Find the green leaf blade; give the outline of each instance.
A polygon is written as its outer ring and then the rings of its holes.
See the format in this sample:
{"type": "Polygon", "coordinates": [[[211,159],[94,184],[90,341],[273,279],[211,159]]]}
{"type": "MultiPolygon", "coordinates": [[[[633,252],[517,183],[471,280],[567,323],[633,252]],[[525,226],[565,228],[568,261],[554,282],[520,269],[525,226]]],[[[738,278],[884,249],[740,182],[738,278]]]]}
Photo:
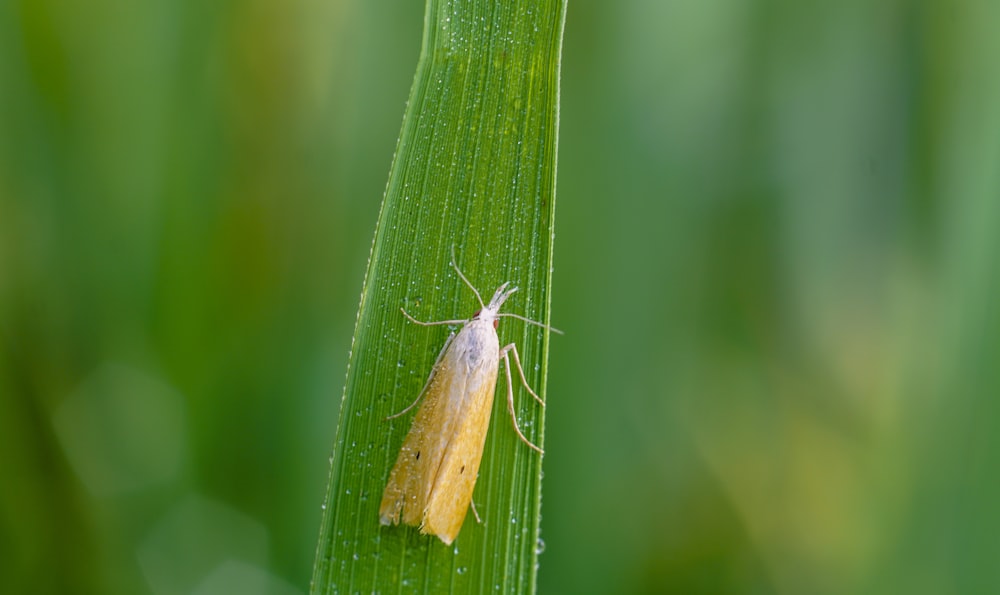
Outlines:
{"type": "MultiPolygon", "coordinates": [[[[507,412],[505,378],[501,370],[482,466],[473,498],[484,521],[482,525],[470,513],[455,543],[450,546],[409,526],[380,527],[377,511],[388,475],[414,414],[385,421],[417,397],[450,330],[443,327],[421,327],[408,322],[398,310],[402,307],[420,320],[466,319],[480,306],[450,266],[452,248],[465,274],[486,298],[505,280],[520,288],[503,310],[548,323],[551,281],[559,69],[565,1],[474,2],[429,0],[425,24],[424,44],[381,210],[358,315],[314,569],[312,592],[534,592],[539,532],[541,457],[517,439],[507,412]]],[[[549,332],[507,317],[499,327],[501,345],[516,342],[529,383],[544,397],[549,332]]],[[[514,370],[515,412],[524,434],[536,444],[544,444],[544,411],[521,386],[514,370]]]]}

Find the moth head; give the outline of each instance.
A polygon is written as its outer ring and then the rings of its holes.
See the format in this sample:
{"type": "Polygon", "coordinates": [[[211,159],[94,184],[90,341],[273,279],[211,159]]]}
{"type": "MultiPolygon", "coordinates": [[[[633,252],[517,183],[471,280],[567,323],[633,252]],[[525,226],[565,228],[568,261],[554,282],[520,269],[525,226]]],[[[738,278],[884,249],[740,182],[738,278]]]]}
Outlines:
{"type": "Polygon", "coordinates": [[[503,303],[514,293],[519,289],[515,287],[507,289],[510,283],[506,282],[497,289],[486,308],[485,309],[493,312],[494,314],[498,312],[503,303]]]}
{"type": "Polygon", "coordinates": [[[517,291],[516,287],[508,289],[509,281],[500,286],[496,291],[487,305],[473,315],[473,320],[488,320],[493,322],[495,329],[497,325],[497,316],[502,305],[513,293],[517,291]]]}

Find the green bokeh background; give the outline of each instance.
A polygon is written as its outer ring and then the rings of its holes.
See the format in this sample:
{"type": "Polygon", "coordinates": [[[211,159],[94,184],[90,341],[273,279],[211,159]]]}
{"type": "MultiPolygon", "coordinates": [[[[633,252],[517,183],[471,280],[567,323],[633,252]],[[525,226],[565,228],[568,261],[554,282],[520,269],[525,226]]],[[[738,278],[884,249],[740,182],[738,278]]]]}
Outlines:
{"type": "MultiPolygon", "coordinates": [[[[1000,4],[973,0],[806,3],[777,0],[571,2],[564,49],[553,322],[568,334],[552,340],[539,586],[543,593],[993,593],[1000,585],[1000,172],[1000,4]]],[[[14,0],[0,4],[0,566],[0,593],[304,593],[308,586],[338,406],[367,254],[419,49],[423,12],[420,1],[161,2],[14,0]]]]}

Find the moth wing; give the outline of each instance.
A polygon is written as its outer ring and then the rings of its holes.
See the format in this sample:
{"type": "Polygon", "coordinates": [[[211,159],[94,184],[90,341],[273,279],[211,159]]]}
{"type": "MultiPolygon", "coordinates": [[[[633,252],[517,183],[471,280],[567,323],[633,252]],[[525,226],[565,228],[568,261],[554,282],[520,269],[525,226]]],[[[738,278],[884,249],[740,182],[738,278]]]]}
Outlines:
{"type": "Polygon", "coordinates": [[[464,391],[464,383],[454,372],[461,367],[453,348],[448,345],[433,370],[423,395],[423,400],[402,446],[396,462],[390,473],[380,506],[380,521],[384,525],[400,523],[401,512],[403,524],[420,525],[434,481],[461,410],[452,403],[454,393],[464,391]]]}
{"type": "Polygon", "coordinates": [[[483,453],[496,388],[497,364],[492,364],[465,374],[465,384],[462,388],[464,395],[461,414],[455,421],[450,440],[445,451],[428,499],[421,529],[423,533],[435,534],[447,544],[451,543],[460,531],[471,501],[483,453]]]}

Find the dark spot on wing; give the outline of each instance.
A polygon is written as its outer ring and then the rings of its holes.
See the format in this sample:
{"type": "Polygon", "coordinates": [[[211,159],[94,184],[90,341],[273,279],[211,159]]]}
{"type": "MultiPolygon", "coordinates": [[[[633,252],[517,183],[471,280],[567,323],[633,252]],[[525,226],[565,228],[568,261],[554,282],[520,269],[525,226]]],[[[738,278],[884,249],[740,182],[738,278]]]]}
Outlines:
{"type": "Polygon", "coordinates": [[[417,451],[415,455],[416,460],[419,460],[420,456],[420,451],[417,451]]]}
{"type": "Polygon", "coordinates": [[[470,364],[474,365],[478,365],[483,356],[483,352],[480,343],[474,342],[469,345],[467,353],[467,358],[470,364]]]}

